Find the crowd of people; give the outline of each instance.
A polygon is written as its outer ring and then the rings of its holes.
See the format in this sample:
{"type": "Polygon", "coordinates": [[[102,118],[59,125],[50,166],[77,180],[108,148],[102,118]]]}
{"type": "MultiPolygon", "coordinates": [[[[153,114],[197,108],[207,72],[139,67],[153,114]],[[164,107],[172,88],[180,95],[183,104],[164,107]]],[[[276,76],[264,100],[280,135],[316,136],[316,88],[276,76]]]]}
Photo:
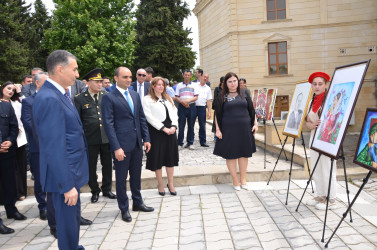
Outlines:
{"type": "MultiPolygon", "coordinates": [[[[152,68],[139,69],[136,73],[136,81],[132,82],[132,72],[126,67],[118,67],[114,73],[114,85],[108,77],[103,77],[103,70],[99,68],[92,70],[79,80],[77,58],[72,54],[63,50],[56,50],[47,57],[47,73],[40,68],[33,68],[31,74],[24,77],[21,86],[12,82],[3,83],[0,88],[0,137],[1,141],[0,158],[1,187],[3,191],[3,200],[7,216],[16,220],[26,220],[25,216],[19,213],[15,205],[16,201],[25,199],[27,192],[26,181],[27,161],[34,178],[34,194],[38,203],[40,219],[48,221],[51,234],[57,238],[59,249],[79,249],[79,226],[93,223],[81,216],[80,197],[80,188],[88,184],[91,191],[91,203],[98,202],[100,193],[109,199],[117,199],[122,221],[131,222],[132,218],[129,212],[129,199],[127,195],[126,180],[129,175],[133,211],[153,212],[154,208],[144,204],[141,194],[142,157],[146,155],[146,169],[155,172],[158,195],[165,196],[165,190],[162,175],[163,166],[167,175],[167,187],[170,195],[178,195],[174,185],[174,169],[179,163],[179,151],[186,148],[194,151],[194,126],[197,119],[199,126],[199,142],[201,147],[209,147],[206,140],[206,120],[211,118],[211,109],[214,109],[213,126],[215,145],[213,153],[225,159],[232,179],[234,190],[247,189],[246,176],[248,160],[256,150],[254,134],[258,131],[258,125],[250,93],[246,87],[246,80],[231,72],[221,77],[219,86],[215,88],[213,98],[208,75],[200,69],[195,70],[195,81],[191,81],[192,73],[189,69],[183,72],[183,82],[172,86],[166,78],[155,76],[152,68]],[[102,186],[98,184],[97,167],[98,156],[102,167],[102,186]],[[116,183],[116,195],[111,191],[113,167],[115,171],[116,183]],[[184,131],[187,123],[186,143],[184,144],[184,131]],[[240,180],[237,175],[237,163],[239,168],[240,180]]],[[[314,119],[319,101],[315,99],[307,119],[307,126],[312,129],[320,123],[314,119]]],[[[5,226],[0,219],[0,234],[14,233],[13,229],[5,226]]],[[[319,196],[313,201],[314,205],[323,204],[323,194],[318,192],[319,196]]],[[[316,83],[318,77],[313,80],[313,90],[316,83]]],[[[319,89],[315,95],[321,94],[319,89]]]]}

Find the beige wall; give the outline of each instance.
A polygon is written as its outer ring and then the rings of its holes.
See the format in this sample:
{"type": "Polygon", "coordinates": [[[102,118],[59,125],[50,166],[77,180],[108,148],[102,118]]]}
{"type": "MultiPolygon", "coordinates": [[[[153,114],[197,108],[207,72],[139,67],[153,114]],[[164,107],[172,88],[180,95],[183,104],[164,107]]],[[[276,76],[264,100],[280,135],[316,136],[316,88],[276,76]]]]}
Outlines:
{"type": "Polygon", "coordinates": [[[212,88],[217,86],[220,77],[230,71],[234,72],[247,79],[248,88],[273,87],[278,88],[278,95],[293,95],[295,82],[307,79],[310,74],[315,71],[324,71],[332,75],[336,67],[368,59],[372,59],[356,107],[356,125],[350,127],[349,131],[360,131],[366,107],[376,107],[377,55],[377,0],[286,0],[287,6],[287,20],[267,21],[266,6],[266,0],[198,0],[194,12],[197,16],[199,26],[200,66],[211,76],[212,88]],[[287,40],[288,50],[288,74],[279,76],[268,76],[268,56],[267,43],[287,40]],[[346,54],[341,54],[340,49],[346,49],[346,54]],[[369,48],[375,49],[370,53],[369,48]]]}

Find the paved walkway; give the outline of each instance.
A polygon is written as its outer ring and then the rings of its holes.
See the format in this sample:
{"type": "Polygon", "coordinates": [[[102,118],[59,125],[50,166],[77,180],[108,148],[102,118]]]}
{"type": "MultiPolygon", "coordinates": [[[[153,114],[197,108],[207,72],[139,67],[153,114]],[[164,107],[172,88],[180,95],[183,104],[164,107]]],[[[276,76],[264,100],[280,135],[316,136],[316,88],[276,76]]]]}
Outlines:
{"type": "MultiPolygon", "coordinates": [[[[154,207],[156,212],[148,213],[131,212],[132,223],[122,222],[116,201],[101,197],[98,203],[90,204],[90,194],[86,193],[82,194],[82,216],[93,220],[93,225],[81,227],[80,242],[87,249],[229,249],[320,249],[325,246],[321,242],[324,212],[302,204],[298,212],[294,212],[306,181],[292,180],[288,203],[285,205],[287,181],[272,181],[268,187],[265,182],[249,182],[250,191],[234,191],[230,184],[177,187],[178,196],[159,196],[156,190],[143,190],[142,194],[146,204],[154,207]]],[[[355,204],[353,212],[353,224],[346,219],[330,244],[330,249],[377,249],[377,178],[373,178],[368,184],[355,204]]],[[[17,203],[18,209],[29,218],[25,221],[17,221],[4,219],[4,223],[17,231],[13,235],[0,235],[0,249],[57,249],[57,242],[49,233],[47,222],[38,219],[38,209],[34,198],[29,196],[26,200],[17,203]]],[[[338,182],[338,208],[329,212],[325,240],[327,240],[331,232],[336,226],[346,208],[344,182],[338,182]]],[[[349,185],[352,194],[356,193],[360,180],[349,185]]],[[[306,193],[304,201],[312,197],[312,193],[306,193]]]]}
{"type": "MultiPolygon", "coordinates": [[[[122,222],[116,200],[111,200],[101,196],[98,203],[92,204],[89,193],[82,193],[82,215],[86,218],[93,220],[93,225],[81,227],[80,242],[87,249],[237,249],[323,249],[325,244],[321,243],[324,212],[302,204],[297,213],[295,210],[306,184],[305,180],[293,179],[290,186],[288,205],[285,205],[287,181],[272,181],[268,187],[264,181],[248,182],[251,190],[234,191],[231,184],[197,185],[186,185],[176,188],[179,196],[172,196],[168,194],[164,197],[158,195],[156,188],[141,191],[146,204],[155,208],[153,213],[131,212],[132,223],[122,222]]],[[[377,249],[377,178],[374,174],[354,206],[353,215],[354,222],[350,223],[348,217],[343,223],[336,236],[330,244],[329,249],[377,249]]],[[[9,235],[0,235],[0,249],[57,249],[57,242],[49,233],[47,222],[39,219],[39,211],[34,197],[30,196],[25,200],[17,203],[17,208],[29,218],[25,221],[16,221],[4,218],[4,208],[0,208],[5,225],[15,229],[16,233],[9,235]]],[[[211,154],[213,149],[212,134],[207,135],[211,148],[198,148],[194,151],[184,150],[180,152],[180,169],[191,168],[210,169],[214,164],[225,167],[225,161],[211,154]]],[[[345,182],[338,180],[338,208],[329,212],[327,222],[325,241],[326,241],[346,210],[345,182]]],[[[249,167],[263,169],[263,157],[260,150],[249,162],[249,167]]],[[[350,183],[351,199],[357,191],[362,181],[357,179],[350,183]]],[[[267,168],[272,167],[277,159],[269,154],[267,168]]],[[[304,202],[312,197],[313,193],[309,192],[304,196],[304,202]]],[[[203,172],[203,176],[210,176],[211,172],[203,172]]],[[[279,165],[288,164],[283,160],[279,165]]]]}

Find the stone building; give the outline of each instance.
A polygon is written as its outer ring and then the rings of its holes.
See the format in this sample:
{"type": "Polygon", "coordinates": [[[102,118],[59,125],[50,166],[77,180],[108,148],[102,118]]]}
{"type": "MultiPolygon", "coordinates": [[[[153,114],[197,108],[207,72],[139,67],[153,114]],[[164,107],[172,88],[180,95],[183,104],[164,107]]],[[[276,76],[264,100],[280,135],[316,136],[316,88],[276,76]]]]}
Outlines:
{"type": "Polygon", "coordinates": [[[355,109],[356,121],[355,126],[350,126],[349,131],[360,131],[364,117],[366,107],[376,107],[377,101],[376,89],[377,75],[377,0],[197,0],[196,5],[193,11],[197,17],[199,27],[200,65],[211,76],[212,88],[216,87],[219,78],[227,72],[232,71],[247,79],[248,89],[265,87],[278,89],[278,95],[275,112],[275,116],[280,116],[280,111],[288,110],[288,102],[293,94],[295,85],[298,81],[306,80],[311,73],[317,71],[327,72],[331,77],[336,67],[360,61],[372,59],[355,109]]]}

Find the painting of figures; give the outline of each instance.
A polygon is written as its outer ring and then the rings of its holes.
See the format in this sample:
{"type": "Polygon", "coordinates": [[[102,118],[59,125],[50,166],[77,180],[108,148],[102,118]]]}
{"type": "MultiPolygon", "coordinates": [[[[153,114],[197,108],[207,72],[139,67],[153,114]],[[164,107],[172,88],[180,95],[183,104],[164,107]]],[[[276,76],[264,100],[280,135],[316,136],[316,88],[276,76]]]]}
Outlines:
{"type": "Polygon", "coordinates": [[[275,102],[277,91],[277,89],[268,89],[264,88],[262,89],[254,90],[253,93],[253,102],[257,118],[264,119],[267,121],[272,119],[273,117],[273,113],[275,102]]]}
{"type": "Polygon", "coordinates": [[[365,118],[363,124],[360,134],[358,145],[357,145],[355,154],[354,163],[373,171],[377,172],[377,108],[368,108],[366,112],[365,118]]]}
{"type": "Polygon", "coordinates": [[[328,93],[328,99],[327,106],[324,107],[322,119],[323,119],[320,127],[320,131],[318,134],[318,139],[324,142],[335,144],[338,137],[339,132],[344,119],[345,111],[349,103],[350,97],[355,84],[355,82],[344,83],[336,84],[332,89],[331,93],[328,93]]]}
{"type": "Polygon", "coordinates": [[[321,122],[315,131],[312,143],[311,148],[316,151],[332,158],[338,159],[340,151],[354,108],[370,62],[370,60],[356,63],[342,66],[336,68],[329,87],[320,117],[321,122]]]}

